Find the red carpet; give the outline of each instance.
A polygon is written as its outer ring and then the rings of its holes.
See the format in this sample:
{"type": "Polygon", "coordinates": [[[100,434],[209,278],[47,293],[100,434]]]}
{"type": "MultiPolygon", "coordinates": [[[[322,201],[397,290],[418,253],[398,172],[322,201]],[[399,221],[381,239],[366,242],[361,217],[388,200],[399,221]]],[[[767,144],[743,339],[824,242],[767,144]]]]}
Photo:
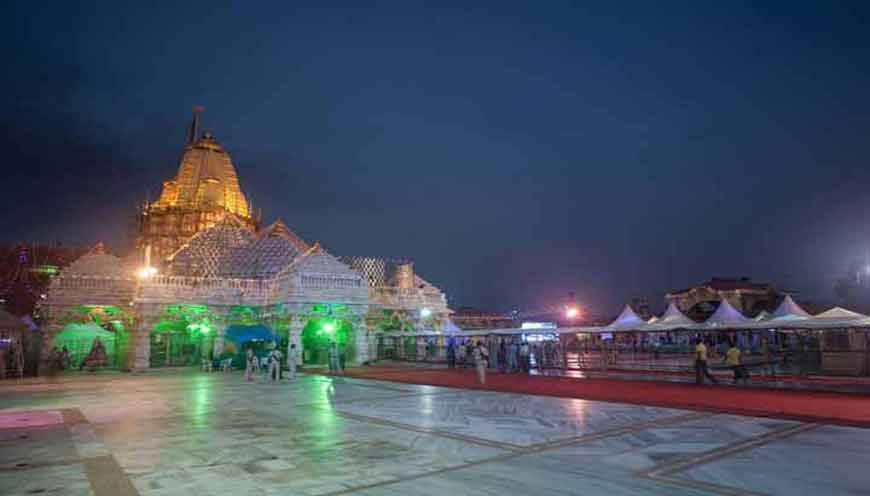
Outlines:
{"type": "Polygon", "coordinates": [[[357,377],[426,385],[480,389],[504,392],[587,399],[709,411],[741,415],[769,417],[870,428],[870,396],[857,394],[816,391],[805,391],[746,388],[718,385],[697,386],[693,384],[613,379],[583,379],[491,373],[487,374],[487,385],[477,385],[473,371],[458,372],[454,370],[374,366],[346,370],[346,375],[357,377]]]}

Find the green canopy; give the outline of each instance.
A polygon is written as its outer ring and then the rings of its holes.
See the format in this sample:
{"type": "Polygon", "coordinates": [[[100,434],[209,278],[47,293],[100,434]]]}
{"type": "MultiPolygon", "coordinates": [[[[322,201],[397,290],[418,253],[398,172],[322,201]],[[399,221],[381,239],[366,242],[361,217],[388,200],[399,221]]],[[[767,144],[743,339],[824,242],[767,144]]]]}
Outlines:
{"type": "Polygon", "coordinates": [[[86,339],[92,340],[98,337],[102,340],[115,340],[115,334],[104,329],[94,323],[80,324],[73,323],[66,326],[56,337],[56,341],[60,341],[86,339]]]}

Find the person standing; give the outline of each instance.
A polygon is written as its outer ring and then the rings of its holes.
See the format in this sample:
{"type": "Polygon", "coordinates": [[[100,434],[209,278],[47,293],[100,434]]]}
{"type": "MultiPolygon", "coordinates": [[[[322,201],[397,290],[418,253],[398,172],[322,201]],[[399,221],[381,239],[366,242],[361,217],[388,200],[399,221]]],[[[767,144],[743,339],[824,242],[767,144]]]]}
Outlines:
{"type": "Polygon", "coordinates": [[[460,371],[463,371],[466,366],[467,348],[464,341],[459,344],[457,351],[458,351],[457,358],[457,363],[460,371]]]}
{"type": "Polygon", "coordinates": [[[775,377],[775,370],[776,360],[774,354],[773,346],[771,345],[767,336],[762,337],[762,352],[764,359],[765,367],[770,377],[775,377]]]}
{"type": "Polygon", "coordinates": [[[448,338],[448,343],[446,353],[447,362],[448,368],[453,369],[456,365],[456,350],[455,343],[453,338],[448,338]]]}
{"type": "Polygon", "coordinates": [[[277,383],[280,378],[280,367],[281,355],[277,348],[275,348],[269,353],[268,360],[268,371],[269,381],[273,383],[277,383]]]}
{"type": "Polygon", "coordinates": [[[502,373],[506,372],[508,367],[508,347],[506,338],[499,339],[498,348],[498,371],[502,373]]]}
{"type": "Polygon", "coordinates": [[[494,336],[489,336],[487,339],[487,344],[489,356],[490,357],[489,364],[489,368],[494,369],[498,368],[499,364],[499,352],[498,339],[494,336]]]}
{"type": "Polygon", "coordinates": [[[520,345],[519,349],[520,365],[522,371],[528,373],[530,370],[530,348],[528,343],[524,341],[520,345]]]}
{"type": "Polygon", "coordinates": [[[712,383],[716,384],[717,380],[710,373],[707,366],[707,355],[708,351],[706,346],[700,336],[698,336],[697,343],[695,350],[695,362],[696,384],[700,385],[703,384],[704,377],[707,377],[712,383]]]}
{"type": "Polygon", "coordinates": [[[288,355],[287,359],[288,363],[288,377],[290,381],[296,381],[296,370],[298,357],[298,353],[295,343],[291,343],[290,347],[288,350],[288,355]]]}
{"type": "Polygon", "coordinates": [[[65,344],[62,349],[61,360],[63,369],[69,369],[71,361],[71,356],[68,348],[65,344]]]}
{"type": "Polygon", "coordinates": [[[481,341],[478,341],[477,344],[472,353],[477,373],[477,382],[480,384],[486,384],[486,371],[489,354],[488,351],[481,341]]]}
{"type": "Polygon", "coordinates": [[[252,348],[248,348],[246,355],[246,360],[245,379],[249,382],[253,381],[253,376],[255,365],[257,359],[254,353],[252,348]]]}
{"type": "Polygon", "coordinates": [[[517,343],[515,338],[511,338],[509,342],[507,349],[507,371],[510,373],[514,373],[518,370],[519,356],[519,347],[517,343]]]}
{"type": "Polygon", "coordinates": [[[329,352],[329,369],[331,374],[340,374],[339,352],[337,342],[333,340],[330,345],[329,352]]]}

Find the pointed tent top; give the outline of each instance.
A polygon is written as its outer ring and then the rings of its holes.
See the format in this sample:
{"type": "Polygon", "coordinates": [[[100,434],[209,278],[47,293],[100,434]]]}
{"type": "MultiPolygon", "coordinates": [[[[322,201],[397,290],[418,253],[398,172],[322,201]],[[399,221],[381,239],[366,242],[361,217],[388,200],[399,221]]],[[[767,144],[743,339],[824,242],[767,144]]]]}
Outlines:
{"type": "Polygon", "coordinates": [[[739,325],[747,323],[750,320],[744,316],[741,312],[736,309],[724,298],[723,298],[718,308],[704,323],[704,325],[719,327],[733,325],[739,325]]]}
{"type": "Polygon", "coordinates": [[[792,299],[790,295],[786,295],[779,307],[771,314],[771,319],[786,320],[797,320],[811,317],[810,314],[803,309],[792,299]]]}
{"type": "Polygon", "coordinates": [[[767,321],[771,319],[771,314],[766,311],[762,310],[757,316],[752,319],[757,322],[767,321]]]}
{"type": "Polygon", "coordinates": [[[865,315],[839,307],[834,307],[834,308],[819,314],[814,317],[820,319],[857,319],[866,317],[865,315]]]}
{"type": "Polygon", "coordinates": [[[626,305],[618,317],[605,328],[612,330],[626,329],[624,330],[637,328],[646,324],[646,322],[637,315],[629,305],[626,305]]]}
{"type": "Polygon", "coordinates": [[[90,251],[91,254],[106,254],[106,251],[105,246],[100,240],[90,251]]]}
{"type": "Polygon", "coordinates": [[[695,324],[695,322],[681,312],[673,302],[670,302],[666,310],[656,323],[659,325],[672,326],[687,326],[695,324]]]}

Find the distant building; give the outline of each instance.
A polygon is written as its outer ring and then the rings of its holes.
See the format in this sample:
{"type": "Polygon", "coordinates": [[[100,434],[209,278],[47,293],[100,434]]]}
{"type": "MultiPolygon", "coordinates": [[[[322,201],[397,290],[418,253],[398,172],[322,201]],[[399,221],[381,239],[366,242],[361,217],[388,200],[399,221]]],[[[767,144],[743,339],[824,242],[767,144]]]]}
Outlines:
{"type": "Polygon", "coordinates": [[[451,316],[451,320],[459,327],[463,329],[492,329],[517,327],[518,323],[513,318],[502,314],[488,313],[478,309],[470,307],[461,307],[451,316]]]}
{"type": "Polygon", "coordinates": [[[732,278],[713,277],[708,281],[696,286],[666,294],[667,302],[673,302],[682,312],[696,320],[701,320],[714,311],[723,298],[747,316],[754,316],[764,310],[770,312],[774,310],[787,292],[779,290],[769,283],[760,283],[751,281],[748,277],[732,278]]]}

